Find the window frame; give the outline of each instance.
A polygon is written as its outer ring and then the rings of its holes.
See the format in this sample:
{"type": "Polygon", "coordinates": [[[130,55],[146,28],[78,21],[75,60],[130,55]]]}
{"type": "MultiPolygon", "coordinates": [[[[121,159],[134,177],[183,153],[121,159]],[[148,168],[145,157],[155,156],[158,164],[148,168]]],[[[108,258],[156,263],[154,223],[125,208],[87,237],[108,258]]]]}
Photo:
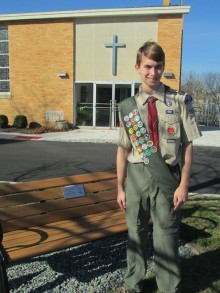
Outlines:
{"type": "Polygon", "coordinates": [[[7,37],[5,40],[4,38],[0,38],[0,43],[7,43],[7,50],[6,54],[5,52],[1,53],[0,51],[0,56],[8,56],[8,66],[1,66],[0,64],[0,71],[5,69],[8,70],[8,79],[1,79],[1,73],[0,76],[0,83],[3,82],[7,82],[8,84],[8,91],[0,91],[0,98],[10,97],[10,70],[9,53],[9,40],[8,27],[6,26],[0,26],[0,30],[7,30],[7,37]]]}

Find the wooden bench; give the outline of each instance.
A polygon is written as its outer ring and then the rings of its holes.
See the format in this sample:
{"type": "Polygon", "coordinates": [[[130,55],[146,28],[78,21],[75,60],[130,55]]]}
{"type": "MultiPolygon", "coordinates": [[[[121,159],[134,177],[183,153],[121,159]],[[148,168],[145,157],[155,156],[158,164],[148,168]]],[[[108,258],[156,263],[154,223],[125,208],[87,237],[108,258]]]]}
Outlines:
{"type": "Polygon", "coordinates": [[[58,178],[21,183],[0,185],[0,216],[3,233],[3,238],[1,249],[4,261],[11,262],[35,256],[66,248],[110,236],[127,230],[124,212],[120,210],[116,201],[116,173],[109,171],[58,178]],[[74,185],[83,185],[86,196],[68,199],[64,199],[64,191],[66,187],[74,185]]]}

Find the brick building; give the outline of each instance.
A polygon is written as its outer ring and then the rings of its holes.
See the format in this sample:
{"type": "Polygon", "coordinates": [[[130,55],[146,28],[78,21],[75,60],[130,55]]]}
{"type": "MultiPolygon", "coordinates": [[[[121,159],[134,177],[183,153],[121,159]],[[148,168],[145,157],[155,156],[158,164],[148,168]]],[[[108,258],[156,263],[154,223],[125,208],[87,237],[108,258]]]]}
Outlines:
{"type": "Polygon", "coordinates": [[[9,125],[13,123],[14,117],[18,114],[27,115],[28,123],[36,122],[42,125],[54,124],[56,120],[67,120],[73,125],[77,124],[81,125],[83,121],[80,117],[79,110],[87,110],[87,126],[118,127],[117,110],[117,105],[121,100],[134,94],[139,85],[139,76],[135,73],[134,66],[137,49],[147,40],[157,41],[164,49],[166,54],[166,64],[163,82],[175,88],[179,88],[181,75],[181,65],[183,20],[184,14],[189,13],[191,7],[178,5],[172,6],[169,0],[163,0],[163,5],[155,7],[127,8],[121,9],[89,10],[0,15],[0,114],[8,115],[9,125]]]}

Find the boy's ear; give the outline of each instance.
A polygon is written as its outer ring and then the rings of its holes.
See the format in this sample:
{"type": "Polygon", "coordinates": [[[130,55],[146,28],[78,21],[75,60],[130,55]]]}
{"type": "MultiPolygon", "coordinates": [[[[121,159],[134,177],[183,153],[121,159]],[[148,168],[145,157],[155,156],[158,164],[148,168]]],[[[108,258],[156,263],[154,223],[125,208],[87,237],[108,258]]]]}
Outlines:
{"type": "Polygon", "coordinates": [[[139,72],[139,70],[140,68],[138,64],[135,64],[135,69],[138,74],[139,72]]]}

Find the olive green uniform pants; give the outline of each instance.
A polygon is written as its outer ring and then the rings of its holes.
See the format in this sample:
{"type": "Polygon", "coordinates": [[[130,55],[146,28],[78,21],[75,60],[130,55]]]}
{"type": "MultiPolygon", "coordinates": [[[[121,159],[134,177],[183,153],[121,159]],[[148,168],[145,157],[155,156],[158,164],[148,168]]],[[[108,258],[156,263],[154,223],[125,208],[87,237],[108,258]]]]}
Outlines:
{"type": "Polygon", "coordinates": [[[127,264],[127,272],[125,278],[125,287],[135,292],[141,292],[143,285],[143,278],[145,277],[147,269],[147,223],[151,216],[153,223],[153,232],[154,258],[156,273],[156,279],[159,290],[163,293],[173,293],[180,292],[180,283],[181,279],[180,272],[178,254],[179,226],[179,212],[173,212],[173,194],[165,197],[157,186],[149,172],[146,165],[142,163],[134,164],[128,162],[128,167],[126,185],[126,218],[128,229],[127,264]]]}

